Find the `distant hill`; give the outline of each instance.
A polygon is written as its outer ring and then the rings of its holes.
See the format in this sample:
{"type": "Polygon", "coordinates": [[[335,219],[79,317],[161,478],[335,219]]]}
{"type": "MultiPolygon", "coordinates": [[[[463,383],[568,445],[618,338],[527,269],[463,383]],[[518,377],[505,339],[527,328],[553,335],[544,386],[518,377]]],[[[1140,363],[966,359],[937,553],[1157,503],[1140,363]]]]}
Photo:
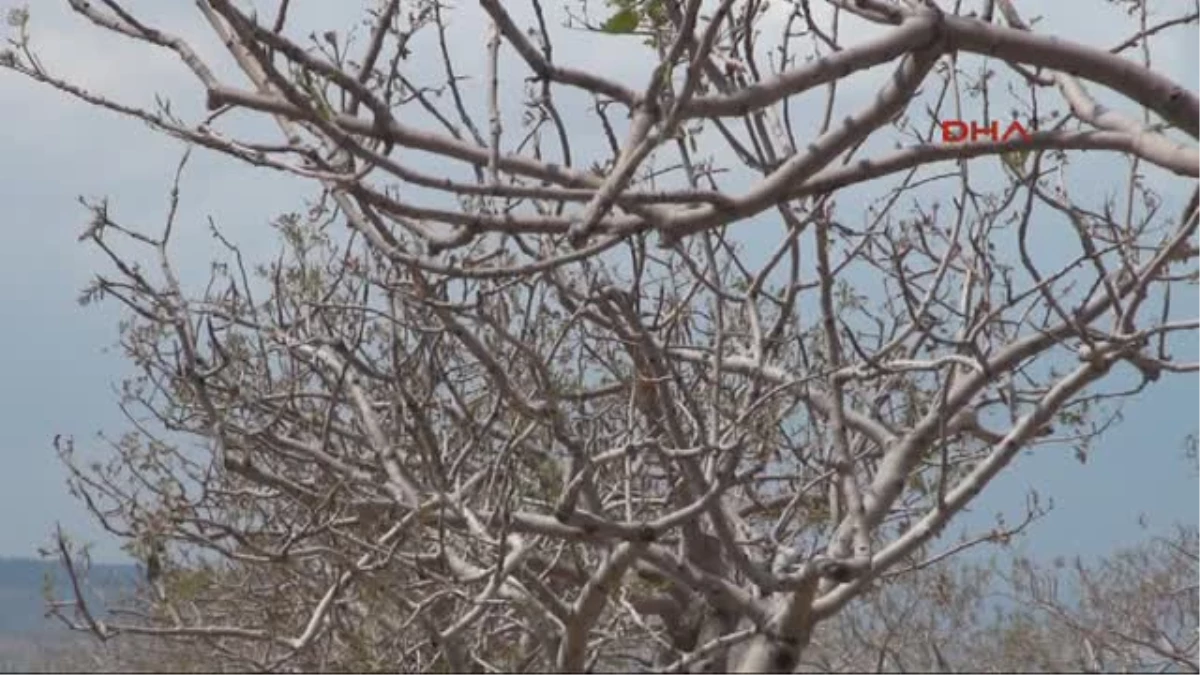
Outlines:
{"type": "MultiPolygon", "coordinates": [[[[46,603],[43,592],[48,579],[55,597],[70,597],[69,579],[58,563],[26,558],[0,558],[0,636],[27,635],[56,629],[59,622],[45,618],[46,603]]],[[[137,568],[131,564],[97,564],[92,566],[87,581],[89,601],[96,601],[132,588],[138,577],[137,568]]]]}
{"type": "MultiPolygon", "coordinates": [[[[30,665],[38,656],[76,639],[58,620],[46,617],[46,603],[43,591],[48,579],[55,598],[71,598],[69,579],[58,563],[26,558],[0,558],[0,671],[22,670],[30,665]]],[[[103,605],[103,600],[116,597],[132,589],[138,578],[138,570],[133,564],[95,564],[88,575],[85,598],[99,610],[103,605]]]]}

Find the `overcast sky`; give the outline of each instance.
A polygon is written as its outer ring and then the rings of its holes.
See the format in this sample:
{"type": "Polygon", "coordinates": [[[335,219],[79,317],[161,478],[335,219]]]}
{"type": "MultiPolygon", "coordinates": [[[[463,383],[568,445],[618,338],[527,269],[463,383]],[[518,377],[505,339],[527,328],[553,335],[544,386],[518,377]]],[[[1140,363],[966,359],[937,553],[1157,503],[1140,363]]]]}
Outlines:
{"type": "MultiPolygon", "coordinates": [[[[77,238],[88,219],[77,197],[109,197],[116,220],[152,228],[162,222],[170,178],[183,147],[152,132],[143,125],[103,112],[0,70],[0,108],[4,117],[0,140],[0,229],[0,305],[4,312],[0,354],[0,556],[32,555],[58,522],[75,535],[97,542],[98,558],[114,559],[120,554],[65,491],[64,474],[50,445],[55,434],[74,435],[80,444],[100,448],[97,431],[117,436],[125,429],[112,388],[126,370],[119,356],[105,349],[115,341],[119,312],[115,303],[83,308],[75,302],[80,290],[106,264],[77,238]]],[[[1197,476],[1183,455],[1183,436],[1196,431],[1200,394],[1195,376],[1179,376],[1156,385],[1125,408],[1125,421],[1106,435],[1084,467],[1066,451],[1044,451],[1024,458],[983,496],[971,519],[987,519],[998,509],[1018,514],[1029,487],[1055,499],[1055,511],[1034,529],[1027,545],[1036,553],[1103,552],[1136,540],[1141,516],[1157,531],[1175,522],[1197,522],[1197,476]]],[[[32,34],[43,60],[57,72],[121,100],[149,105],[155,92],[168,94],[185,116],[199,110],[203,98],[191,75],[168,55],[111,37],[69,13],[64,2],[33,2],[32,34]]],[[[181,229],[174,251],[194,280],[202,278],[213,248],[205,223],[210,216],[253,254],[274,251],[274,237],[266,222],[312,193],[308,186],[275,172],[247,167],[201,151],[194,156],[183,185],[181,229]]],[[[1093,0],[1066,0],[1054,3],[1025,3],[1047,13],[1039,29],[1106,48],[1123,39],[1130,23],[1093,0]]],[[[634,86],[641,86],[648,63],[634,44],[573,37],[556,45],[556,58],[617,74],[634,86]]],[[[191,4],[142,1],[128,4],[175,32],[194,39],[203,56],[222,63],[220,47],[208,38],[191,4]]],[[[1194,30],[1172,32],[1176,39],[1157,45],[1154,58],[1164,73],[1195,92],[1197,42],[1194,30]]],[[[484,22],[461,15],[451,36],[453,51],[468,71],[483,63],[484,22]]],[[[299,19],[314,25],[346,25],[345,14],[326,24],[320,12],[351,11],[360,3],[293,3],[299,19]]],[[[848,85],[870,96],[882,70],[848,85]]],[[[1183,181],[1175,180],[1174,200],[1182,199],[1183,181]]],[[[1185,301],[1195,308],[1196,293],[1187,293],[1185,301]]],[[[515,105],[519,90],[505,95],[515,105]]],[[[14,5],[0,0],[0,12],[14,5]]]]}

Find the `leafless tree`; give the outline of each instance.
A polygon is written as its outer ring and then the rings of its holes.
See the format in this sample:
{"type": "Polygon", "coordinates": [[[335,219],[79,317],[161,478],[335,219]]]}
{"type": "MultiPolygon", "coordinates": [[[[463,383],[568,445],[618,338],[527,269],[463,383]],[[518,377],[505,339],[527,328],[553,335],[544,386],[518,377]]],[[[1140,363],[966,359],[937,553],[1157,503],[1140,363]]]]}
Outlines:
{"type": "MultiPolygon", "coordinates": [[[[991,596],[1000,587],[990,566],[954,556],[918,570],[882,575],[874,587],[841,612],[816,628],[811,645],[802,657],[800,672],[1030,672],[1030,661],[1010,639],[1007,622],[999,621],[988,604],[996,605],[991,596]]],[[[1024,637],[1027,643],[1035,638],[1032,631],[1024,637]]]]}
{"type": "Polygon", "coordinates": [[[180,207],[180,162],[164,227],[154,233],[125,223],[106,203],[93,203],[85,240],[109,256],[116,272],[98,278],[81,300],[116,299],[128,309],[120,343],[140,373],[124,383],[122,404],[133,430],[113,442],[109,461],[89,466],[68,437],[57,443],[78,496],[152,571],[141,602],[107,615],[77,598],[56,607],[61,617],[104,638],[133,633],[202,645],[215,667],[273,670],[614,670],[792,672],[817,627],[887,575],[920,569],[976,543],[1003,540],[1044,510],[1032,497],[1014,525],[1001,525],[941,549],[938,534],[1025,449],[1059,443],[1085,452],[1128,398],[1171,373],[1195,373],[1198,365],[1173,358],[1198,321],[1170,298],[1196,276],[1198,95],[1156,72],[1147,43],[1195,26],[1196,6],[1171,2],[1167,17],[1128,1],[1129,39],[1109,48],[1024,20],[1011,0],[947,3],[908,1],[615,0],[609,3],[377,1],[352,31],[294,27],[295,6],[198,0],[195,13],[237,66],[207,60],[181,30],[153,24],[112,0],[69,2],[84,20],[183,62],[198,81],[207,108],[190,121],[166,102],[142,109],[62,78],[37,56],[36,23],[23,9],[9,13],[14,36],[0,66],[196,146],[295,176],[316,191],[304,207],[273,222],[285,244],[275,261],[249,261],[236,240],[212,224],[227,252],[203,289],[182,284],[169,250],[180,207]],[[575,35],[642,52],[654,62],[641,85],[561,56],[575,35]],[[942,143],[940,121],[1015,122],[1029,134],[942,143]],[[463,70],[451,18],[486,18],[481,72],[463,70]],[[870,100],[846,102],[841,92],[876,67],[891,72],[870,100]],[[1127,168],[1098,189],[1097,161],[1127,168]],[[1090,88],[1119,93],[1122,106],[1100,105],[1090,88]],[[524,93],[519,112],[500,103],[516,87],[524,93]]]}
{"type": "Polygon", "coordinates": [[[801,665],[805,672],[1197,672],[1200,597],[1196,583],[1198,547],[1195,526],[1178,528],[1167,536],[1156,536],[1093,561],[1057,559],[1040,563],[1018,555],[1002,555],[988,562],[952,558],[910,574],[887,575],[855,605],[819,627],[801,665]]]}
{"type": "Polygon", "coordinates": [[[1198,536],[1194,528],[1179,528],[1171,537],[1156,537],[1144,545],[1123,551],[1092,565],[1077,558],[1073,561],[1055,560],[1055,568],[1066,569],[1070,577],[1064,583],[1058,570],[1045,569],[1025,559],[1018,559],[1007,576],[1014,597],[1025,610],[1014,616],[1034,615],[1023,622],[1008,620],[1014,629],[1034,622],[1047,626],[1046,636],[1037,644],[1036,664],[1046,671],[1079,670],[1085,672],[1200,672],[1197,619],[1200,614],[1200,588],[1197,583],[1198,536]]]}

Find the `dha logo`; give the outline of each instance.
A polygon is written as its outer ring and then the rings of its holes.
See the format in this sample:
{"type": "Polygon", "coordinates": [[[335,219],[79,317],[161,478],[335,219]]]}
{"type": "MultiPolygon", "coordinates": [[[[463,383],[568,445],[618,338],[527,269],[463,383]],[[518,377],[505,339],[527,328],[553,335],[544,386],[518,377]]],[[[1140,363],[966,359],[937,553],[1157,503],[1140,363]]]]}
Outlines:
{"type": "Polygon", "coordinates": [[[967,123],[960,120],[945,120],[940,122],[942,141],[946,143],[961,143],[969,140],[973,142],[981,137],[987,137],[994,141],[1008,141],[1012,136],[1017,135],[1024,140],[1030,140],[1031,136],[1024,126],[1014,120],[1001,136],[999,122],[993,121],[987,126],[982,126],[974,122],[967,123]]]}

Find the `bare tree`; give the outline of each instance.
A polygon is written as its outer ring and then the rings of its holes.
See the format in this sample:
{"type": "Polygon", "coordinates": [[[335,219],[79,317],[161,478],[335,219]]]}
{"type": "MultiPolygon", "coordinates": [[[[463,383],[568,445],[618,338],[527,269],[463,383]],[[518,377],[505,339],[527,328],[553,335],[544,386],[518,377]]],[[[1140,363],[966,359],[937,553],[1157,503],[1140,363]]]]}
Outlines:
{"type": "Polygon", "coordinates": [[[1080,560],[1055,560],[1055,567],[1065,569],[1071,577],[1064,583],[1058,570],[1044,569],[1026,559],[1018,559],[1006,577],[1024,611],[1012,613],[1017,617],[1032,615],[1033,620],[1019,621],[1008,618],[1014,629],[1035,622],[1047,626],[1047,635],[1040,642],[1039,666],[1047,670],[1080,670],[1086,672],[1200,672],[1197,617],[1200,613],[1197,580],[1198,538],[1194,528],[1180,528],[1170,537],[1157,537],[1141,546],[1122,551],[1093,565],[1080,560]]]}
{"type": "Polygon", "coordinates": [[[28,12],[10,12],[13,38],[0,66],[196,146],[296,176],[317,192],[304,207],[273,222],[285,244],[276,261],[248,261],[236,241],[212,225],[228,252],[204,289],[183,285],[169,251],[180,205],[180,163],[165,224],[156,234],[127,225],[106,203],[93,203],[85,239],[110,257],[116,273],[99,277],[81,299],[115,298],[129,310],[120,342],[139,371],[122,389],[132,432],[113,442],[109,462],[88,467],[67,437],[58,444],[77,495],[147,564],[144,600],[109,616],[77,599],[56,607],[63,619],[105,638],[131,633],[202,645],[217,668],[403,670],[613,670],[792,672],[817,627],[886,575],[919,569],[976,543],[1003,540],[1044,510],[1033,498],[1016,521],[938,550],[938,534],[1026,448],[1055,443],[1085,451],[1128,398],[1169,374],[1197,371],[1173,356],[1198,323],[1170,302],[1172,289],[1196,278],[1198,96],[1155,72],[1147,43],[1197,23],[1194,4],[1159,18],[1145,2],[1128,2],[1129,39],[1108,49],[1031,29],[1013,2],[795,1],[771,9],[761,0],[630,0],[550,6],[485,0],[455,8],[430,0],[374,2],[357,30],[296,28],[286,0],[271,8],[220,0],[198,0],[195,11],[238,68],[226,73],[179,33],[137,17],[114,0],[69,2],[91,24],[178,57],[199,81],[207,109],[191,122],[165,102],[145,110],[61,78],[39,58],[28,12]],[[644,84],[631,84],[560,56],[572,36],[595,37],[655,59],[644,84]],[[482,72],[462,70],[451,17],[485,17],[482,72]],[[941,143],[940,122],[972,119],[985,129],[1002,117],[1029,134],[941,143]],[[871,101],[843,101],[852,76],[879,67],[891,72],[871,101]],[[1100,191],[1092,168],[1117,158],[1128,168],[1100,191]],[[1098,103],[1089,87],[1119,93],[1128,112],[1098,103]],[[255,114],[278,127],[278,139],[236,121],[255,114]],[[500,99],[523,82],[520,120],[500,99]]]}
{"type": "Polygon", "coordinates": [[[1029,672],[1031,664],[1009,638],[1006,624],[995,619],[992,594],[1001,588],[990,566],[955,555],[919,569],[881,575],[874,586],[847,608],[816,628],[812,643],[802,658],[800,672],[1029,672]]]}
{"type": "Polygon", "coordinates": [[[803,660],[802,671],[823,672],[1197,672],[1198,589],[1196,528],[1182,526],[1167,536],[1157,536],[1094,561],[1055,559],[1046,565],[1022,556],[1004,555],[987,562],[951,558],[909,574],[886,575],[857,603],[819,627],[803,660]]]}

